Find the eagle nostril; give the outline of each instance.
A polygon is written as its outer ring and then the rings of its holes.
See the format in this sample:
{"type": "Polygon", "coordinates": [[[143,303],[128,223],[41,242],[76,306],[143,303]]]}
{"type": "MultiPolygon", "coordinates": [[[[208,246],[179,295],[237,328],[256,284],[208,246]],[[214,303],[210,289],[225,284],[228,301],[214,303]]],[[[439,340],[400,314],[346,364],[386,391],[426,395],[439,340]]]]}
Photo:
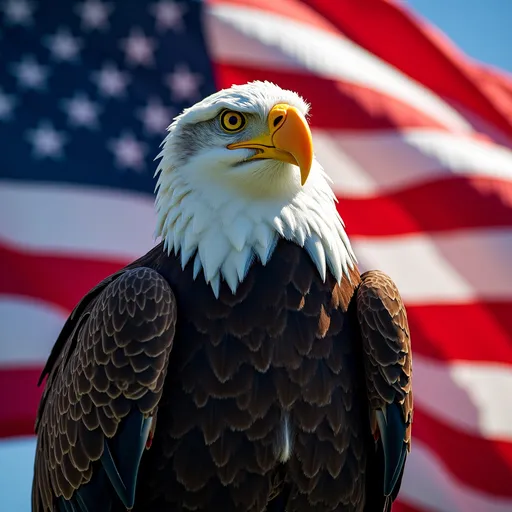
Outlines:
{"type": "Polygon", "coordinates": [[[276,127],[280,124],[283,119],[284,116],[283,115],[279,115],[279,116],[275,118],[273,122],[273,126],[276,127]]]}

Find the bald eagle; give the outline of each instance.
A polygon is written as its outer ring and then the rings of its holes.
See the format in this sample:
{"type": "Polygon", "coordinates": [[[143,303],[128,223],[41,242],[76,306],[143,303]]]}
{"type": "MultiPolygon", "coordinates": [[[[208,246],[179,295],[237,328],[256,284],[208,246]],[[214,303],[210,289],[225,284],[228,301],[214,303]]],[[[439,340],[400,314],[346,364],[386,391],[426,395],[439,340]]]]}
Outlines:
{"type": "Polygon", "coordinates": [[[69,512],[138,511],[389,511],[399,491],[406,457],[410,450],[413,407],[411,387],[411,347],[406,312],[396,285],[381,271],[360,272],[326,174],[315,157],[307,118],[309,106],[299,95],[267,82],[252,82],[216,92],[178,115],[169,127],[159,158],[156,200],[158,246],[103,281],[85,295],[64,324],[40,378],[47,378],[36,421],[37,447],[32,495],[32,510],[69,512]]]}

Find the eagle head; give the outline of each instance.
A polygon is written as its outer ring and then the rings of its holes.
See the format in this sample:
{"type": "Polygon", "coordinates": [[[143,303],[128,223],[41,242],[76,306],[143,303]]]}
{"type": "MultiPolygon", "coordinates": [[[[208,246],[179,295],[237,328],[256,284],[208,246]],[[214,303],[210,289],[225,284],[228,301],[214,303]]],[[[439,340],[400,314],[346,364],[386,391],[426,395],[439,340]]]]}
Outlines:
{"type": "Polygon", "coordinates": [[[280,237],[296,243],[307,250],[324,280],[329,269],[338,281],[353,265],[355,259],[335,204],[335,197],[329,185],[329,179],[314,155],[313,140],[307,119],[309,106],[298,94],[268,82],[255,81],[216,92],[184,111],[174,119],[163,142],[159,157],[156,205],[158,220],[156,235],[162,237],[166,250],[181,254],[181,262],[183,269],[194,255],[194,279],[202,271],[207,282],[211,284],[214,293],[218,296],[221,279],[225,280],[233,293],[256,258],[265,266],[280,237]]]}

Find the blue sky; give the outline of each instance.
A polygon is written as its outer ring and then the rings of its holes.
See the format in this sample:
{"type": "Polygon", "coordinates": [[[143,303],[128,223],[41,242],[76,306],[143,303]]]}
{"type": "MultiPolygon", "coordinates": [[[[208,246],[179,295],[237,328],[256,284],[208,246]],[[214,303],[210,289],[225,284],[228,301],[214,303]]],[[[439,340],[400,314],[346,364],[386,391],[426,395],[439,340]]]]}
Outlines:
{"type": "MultiPolygon", "coordinates": [[[[470,57],[501,68],[512,73],[512,0],[402,0],[429,21],[433,23],[460,47],[470,57]]],[[[31,475],[32,469],[34,444],[32,440],[20,440],[6,445],[0,442],[0,501],[6,510],[14,510],[18,512],[29,512],[30,508],[31,475]]]]}
{"type": "Polygon", "coordinates": [[[470,57],[512,72],[512,0],[401,0],[406,4],[440,29],[462,50],[470,57]]]}

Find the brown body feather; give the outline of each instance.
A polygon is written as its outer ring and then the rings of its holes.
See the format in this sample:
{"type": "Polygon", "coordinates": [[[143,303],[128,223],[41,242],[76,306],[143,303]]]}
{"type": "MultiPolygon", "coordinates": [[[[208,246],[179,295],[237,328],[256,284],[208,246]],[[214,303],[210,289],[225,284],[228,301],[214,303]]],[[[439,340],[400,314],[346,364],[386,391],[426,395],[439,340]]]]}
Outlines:
{"type": "Polygon", "coordinates": [[[173,511],[186,510],[261,511],[266,510],[363,512],[369,493],[381,497],[382,511],[385,503],[373,436],[372,411],[394,401],[400,403],[408,426],[406,442],[409,446],[412,409],[410,350],[407,322],[402,302],[389,278],[377,273],[360,276],[356,268],[338,285],[329,273],[323,283],[305,250],[281,239],[266,267],[255,262],[234,296],[224,282],[217,300],[201,275],[193,280],[191,263],[182,271],[177,257],[164,255],[161,245],[97,287],[83,300],[64,328],[47,365],[49,377],[39,413],[38,443],[33,492],[34,510],[50,510],[56,496],[69,497],[75,488],[87,482],[98,463],[104,437],[115,435],[117,425],[131,408],[137,407],[147,415],[159,413],[152,446],[142,457],[134,511],[173,511]],[[291,443],[288,461],[281,462],[286,446],[285,423],[291,443]]]}

